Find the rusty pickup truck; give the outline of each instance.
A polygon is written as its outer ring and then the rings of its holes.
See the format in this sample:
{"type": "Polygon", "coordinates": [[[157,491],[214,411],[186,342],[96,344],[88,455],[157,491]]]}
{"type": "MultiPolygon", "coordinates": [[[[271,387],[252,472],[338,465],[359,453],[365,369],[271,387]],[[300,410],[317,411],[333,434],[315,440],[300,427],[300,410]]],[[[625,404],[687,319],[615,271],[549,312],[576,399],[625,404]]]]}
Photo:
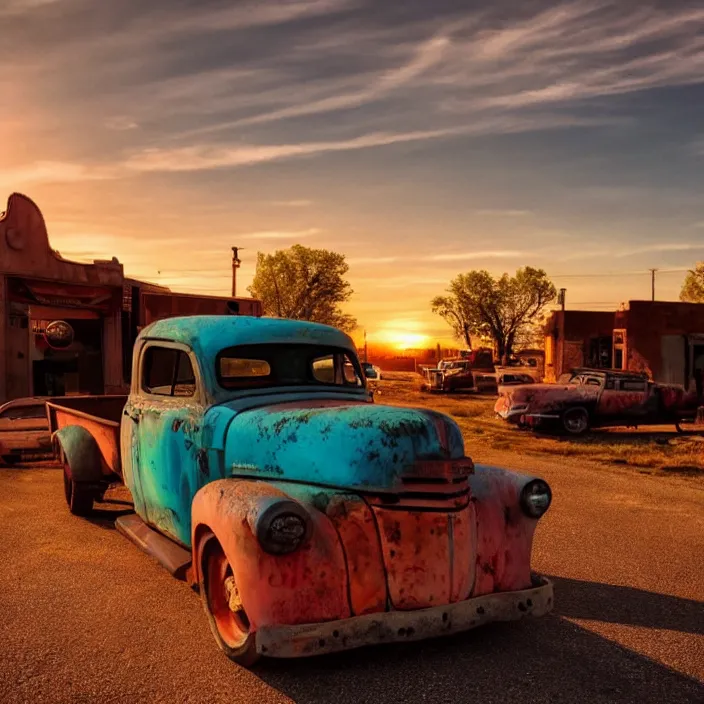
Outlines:
{"type": "Polygon", "coordinates": [[[694,422],[699,404],[696,394],[686,393],[683,387],[652,382],[644,373],[585,368],[575,370],[552,384],[528,384],[502,388],[494,410],[501,417],[520,426],[537,429],[558,430],[571,435],[581,435],[595,427],[618,426],[635,427],[649,425],[674,424],[679,432],[682,423],[694,422]]]}
{"type": "Polygon", "coordinates": [[[374,404],[351,338],[334,328],[294,320],[198,316],[157,321],[142,331],[135,344],[130,395],[47,403],[55,452],[62,464],[65,496],[70,512],[85,517],[112,481],[123,480],[132,494],[135,513],[118,517],[117,528],[179,577],[198,587],[211,629],[220,648],[234,661],[248,666],[260,656],[296,657],[349,649],[374,643],[408,641],[460,632],[488,622],[543,615],[552,609],[552,583],[530,570],[534,529],[551,504],[551,489],[542,479],[471,463],[458,427],[451,418],[428,410],[374,404]]]}

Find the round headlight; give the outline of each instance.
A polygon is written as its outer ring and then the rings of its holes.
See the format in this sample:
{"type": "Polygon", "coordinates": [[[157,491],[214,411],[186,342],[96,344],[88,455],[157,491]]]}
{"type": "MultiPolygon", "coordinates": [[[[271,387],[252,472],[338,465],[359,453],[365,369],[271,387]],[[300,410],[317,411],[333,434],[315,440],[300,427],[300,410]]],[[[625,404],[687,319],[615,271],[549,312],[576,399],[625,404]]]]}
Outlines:
{"type": "Polygon", "coordinates": [[[533,518],[540,518],[548,509],[551,503],[552,497],[551,491],[549,485],[544,481],[540,479],[536,479],[528,482],[521,492],[520,500],[521,506],[525,514],[533,518]]]}
{"type": "Polygon", "coordinates": [[[292,501],[285,500],[274,504],[261,514],[256,525],[256,537],[263,550],[269,554],[278,555],[291,553],[298,549],[305,541],[308,536],[309,528],[309,518],[302,507],[292,501]]]}

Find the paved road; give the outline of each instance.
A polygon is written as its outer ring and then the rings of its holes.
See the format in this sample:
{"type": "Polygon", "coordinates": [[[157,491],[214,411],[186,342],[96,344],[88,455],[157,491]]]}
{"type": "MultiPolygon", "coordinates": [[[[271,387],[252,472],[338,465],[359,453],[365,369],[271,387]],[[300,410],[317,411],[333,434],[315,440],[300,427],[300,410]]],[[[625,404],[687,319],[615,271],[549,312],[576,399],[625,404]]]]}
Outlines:
{"type": "Polygon", "coordinates": [[[251,673],[232,664],[216,650],[196,594],[170,576],[116,532],[111,522],[120,505],[107,506],[105,515],[91,522],[71,517],[63,505],[60,471],[46,468],[0,470],[0,703],[137,702],[514,702],[704,702],[704,603],[704,555],[704,487],[690,480],[647,476],[625,469],[606,469],[502,455],[480,456],[476,459],[503,463],[519,469],[539,466],[554,488],[554,505],[537,534],[535,567],[556,579],[556,614],[537,621],[491,626],[447,640],[375,648],[305,661],[268,661],[251,673]]]}

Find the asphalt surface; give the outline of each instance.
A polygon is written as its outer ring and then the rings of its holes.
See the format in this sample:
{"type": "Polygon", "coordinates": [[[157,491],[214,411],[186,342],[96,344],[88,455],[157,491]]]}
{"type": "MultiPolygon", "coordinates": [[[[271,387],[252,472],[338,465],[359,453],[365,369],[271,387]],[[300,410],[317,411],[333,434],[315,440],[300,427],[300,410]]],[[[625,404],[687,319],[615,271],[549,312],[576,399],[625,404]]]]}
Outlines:
{"type": "Polygon", "coordinates": [[[231,663],[216,649],[197,594],[176,580],[113,529],[115,513],[126,508],[119,503],[105,505],[104,514],[90,521],[70,516],[64,504],[60,470],[46,468],[0,469],[0,702],[60,703],[65,702],[334,702],[627,702],[650,703],[704,702],[704,486],[699,480],[644,475],[627,468],[599,468],[556,460],[524,459],[517,455],[483,455],[480,447],[474,458],[520,469],[539,470],[554,488],[554,504],[537,533],[533,566],[555,580],[556,612],[542,619],[490,626],[447,639],[365,649],[344,654],[297,661],[265,661],[250,672],[231,663]]]}

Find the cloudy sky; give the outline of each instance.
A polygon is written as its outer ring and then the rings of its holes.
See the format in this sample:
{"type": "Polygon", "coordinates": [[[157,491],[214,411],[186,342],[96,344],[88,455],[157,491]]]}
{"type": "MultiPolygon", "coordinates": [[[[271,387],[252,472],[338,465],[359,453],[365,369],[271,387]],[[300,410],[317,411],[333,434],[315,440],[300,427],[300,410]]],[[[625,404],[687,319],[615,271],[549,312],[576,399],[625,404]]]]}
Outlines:
{"type": "Polygon", "coordinates": [[[458,272],[481,267],[497,274],[528,264],[545,268],[558,286],[566,286],[571,307],[603,309],[650,294],[649,268],[659,267],[657,297],[676,299],[684,270],[704,256],[704,10],[700,3],[578,0],[559,4],[534,1],[483,3],[466,0],[269,0],[229,2],[208,0],[0,0],[0,89],[4,97],[0,128],[0,204],[12,190],[29,194],[45,212],[52,244],[67,258],[119,257],[130,274],[189,291],[228,293],[230,245],[243,246],[242,284],[249,285],[257,251],[272,251],[297,242],[345,252],[355,293],[349,309],[376,339],[413,340],[413,335],[446,335],[445,325],[430,313],[428,302],[458,272]]]}

